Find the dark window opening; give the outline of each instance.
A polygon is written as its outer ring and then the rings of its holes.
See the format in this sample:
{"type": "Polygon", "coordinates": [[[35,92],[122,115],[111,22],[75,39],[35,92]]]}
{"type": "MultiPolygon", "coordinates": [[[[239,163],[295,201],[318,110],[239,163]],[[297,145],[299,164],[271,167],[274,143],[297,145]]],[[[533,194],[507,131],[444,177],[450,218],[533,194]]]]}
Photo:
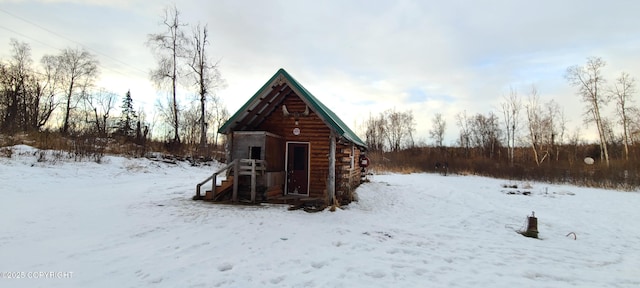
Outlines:
{"type": "Polygon", "coordinates": [[[261,157],[261,153],[262,147],[258,146],[253,146],[255,147],[250,147],[249,152],[249,159],[254,159],[258,160],[262,159],[261,157]]]}
{"type": "Polygon", "coordinates": [[[306,148],[304,147],[294,147],[294,151],[293,168],[295,170],[306,170],[306,148]]]}

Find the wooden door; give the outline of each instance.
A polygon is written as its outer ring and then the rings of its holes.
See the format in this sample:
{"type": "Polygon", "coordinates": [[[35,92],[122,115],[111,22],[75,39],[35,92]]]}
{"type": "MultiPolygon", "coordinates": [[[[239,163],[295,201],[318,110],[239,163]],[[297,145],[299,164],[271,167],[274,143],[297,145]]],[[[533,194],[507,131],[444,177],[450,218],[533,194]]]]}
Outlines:
{"type": "Polygon", "coordinates": [[[287,143],[287,194],[304,195],[308,195],[309,179],[309,143],[287,143]]]}

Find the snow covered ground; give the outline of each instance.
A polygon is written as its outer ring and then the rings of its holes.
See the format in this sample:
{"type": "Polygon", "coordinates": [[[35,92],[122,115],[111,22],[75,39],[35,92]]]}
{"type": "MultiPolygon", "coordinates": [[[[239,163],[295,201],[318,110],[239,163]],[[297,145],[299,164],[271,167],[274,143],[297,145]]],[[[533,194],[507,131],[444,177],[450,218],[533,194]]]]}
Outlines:
{"type": "Polygon", "coordinates": [[[375,175],[358,189],[360,201],[333,212],[310,213],[287,210],[287,205],[229,206],[190,200],[196,183],[208,176],[216,167],[191,167],[186,163],[170,164],[142,159],[106,157],[103,164],[57,160],[45,154],[47,161],[37,162],[41,152],[26,146],[14,146],[12,158],[0,157],[0,287],[400,287],[640,287],[640,193],[624,192],[537,183],[525,183],[470,176],[442,176],[435,174],[375,175]],[[530,211],[537,213],[540,239],[526,238],[513,231],[523,228],[530,211]],[[502,187],[506,185],[518,185],[518,189],[502,187]],[[529,196],[517,194],[524,191],[531,192],[529,196]]]}

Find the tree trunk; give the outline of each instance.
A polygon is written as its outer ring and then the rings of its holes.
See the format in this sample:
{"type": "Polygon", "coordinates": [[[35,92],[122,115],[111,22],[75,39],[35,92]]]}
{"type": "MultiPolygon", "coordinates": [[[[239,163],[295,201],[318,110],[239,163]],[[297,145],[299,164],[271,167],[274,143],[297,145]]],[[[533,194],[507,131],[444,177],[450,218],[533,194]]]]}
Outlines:
{"type": "Polygon", "coordinates": [[[204,153],[204,149],[206,148],[206,132],[205,111],[205,96],[201,94],[201,109],[200,128],[201,132],[200,139],[200,147],[202,151],[201,153],[204,153]]]}
{"type": "Polygon", "coordinates": [[[69,122],[71,106],[72,97],[74,82],[72,79],[71,81],[66,99],[66,101],[65,114],[64,119],[62,132],[65,136],[68,132],[69,126],[69,122]]]}
{"type": "Polygon", "coordinates": [[[599,106],[596,100],[598,99],[594,99],[594,104],[593,102],[594,108],[594,116],[599,134],[600,139],[601,157],[601,161],[603,157],[607,166],[608,168],[610,163],[609,158],[605,134],[601,116],[600,115],[599,106]]]}
{"type": "MultiPolygon", "coordinates": [[[[173,139],[175,143],[180,143],[179,130],[179,120],[178,116],[177,93],[177,52],[177,36],[173,36],[173,49],[172,58],[173,56],[172,79],[173,106],[174,130],[174,139],[173,139]]],[[[172,32],[177,35],[177,30],[172,32]]]]}

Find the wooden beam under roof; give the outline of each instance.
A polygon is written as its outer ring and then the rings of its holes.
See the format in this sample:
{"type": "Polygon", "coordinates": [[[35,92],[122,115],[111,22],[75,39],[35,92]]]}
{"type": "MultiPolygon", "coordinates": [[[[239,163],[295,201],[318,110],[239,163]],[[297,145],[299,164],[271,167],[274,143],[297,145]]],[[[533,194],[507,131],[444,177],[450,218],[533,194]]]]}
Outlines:
{"type": "Polygon", "coordinates": [[[284,84],[279,87],[275,86],[270,93],[266,96],[258,99],[259,102],[251,109],[247,109],[247,114],[243,117],[237,123],[236,130],[243,130],[247,127],[251,126],[255,127],[260,123],[255,123],[254,120],[258,119],[261,121],[258,116],[265,116],[271,112],[288,94],[292,92],[292,90],[288,85],[284,84]]]}

